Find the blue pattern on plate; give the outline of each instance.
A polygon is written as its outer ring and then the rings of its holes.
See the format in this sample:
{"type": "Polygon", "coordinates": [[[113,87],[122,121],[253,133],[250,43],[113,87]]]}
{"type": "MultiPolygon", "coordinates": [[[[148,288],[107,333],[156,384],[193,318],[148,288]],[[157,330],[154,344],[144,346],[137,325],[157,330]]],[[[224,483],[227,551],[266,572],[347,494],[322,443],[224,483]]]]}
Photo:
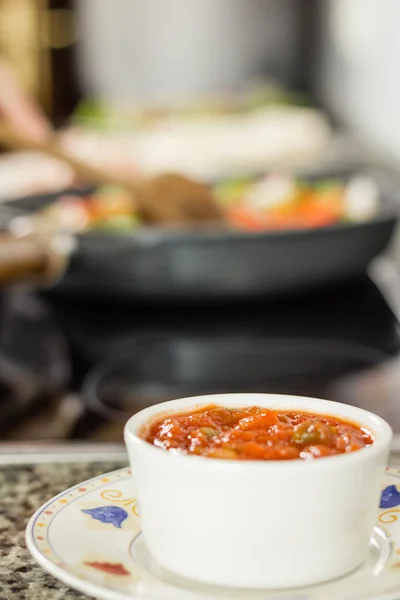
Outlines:
{"type": "Polygon", "coordinates": [[[400,493],[395,485],[390,485],[385,488],[382,493],[380,503],[380,508],[384,509],[388,509],[393,508],[400,505],[400,493]]]}
{"type": "Polygon", "coordinates": [[[94,519],[98,520],[103,523],[110,524],[114,525],[117,528],[121,528],[122,524],[128,517],[128,513],[123,508],[116,506],[103,506],[98,508],[88,509],[82,509],[82,513],[90,515],[94,519]]]}

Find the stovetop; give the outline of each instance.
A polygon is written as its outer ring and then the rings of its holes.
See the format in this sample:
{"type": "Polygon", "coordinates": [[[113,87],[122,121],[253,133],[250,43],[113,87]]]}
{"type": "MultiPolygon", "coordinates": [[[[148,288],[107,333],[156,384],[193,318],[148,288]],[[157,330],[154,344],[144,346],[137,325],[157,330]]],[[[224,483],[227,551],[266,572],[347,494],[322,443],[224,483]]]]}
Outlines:
{"type": "Polygon", "coordinates": [[[35,294],[27,290],[14,290],[2,295],[0,303],[0,440],[83,440],[121,442],[124,423],[129,415],[145,406],[180,396],[220,392],[274,392],[317,396],[352,404],[374,411],[388,420],[400,436],[400,330],[396,312],[397,290],[395,276],[387,286],[387,264],[377,271],[375,281],[366,275],[355,281],[306,296],[238,304],[209,306],[199,305],[162,306],[138,304],[120,305],[87,303],[35,294]]]}

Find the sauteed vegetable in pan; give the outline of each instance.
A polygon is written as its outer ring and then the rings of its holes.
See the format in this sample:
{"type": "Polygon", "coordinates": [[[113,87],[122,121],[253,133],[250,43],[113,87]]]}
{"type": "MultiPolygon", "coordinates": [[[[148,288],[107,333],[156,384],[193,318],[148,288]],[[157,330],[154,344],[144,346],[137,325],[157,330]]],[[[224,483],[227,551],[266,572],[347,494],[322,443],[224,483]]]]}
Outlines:
{"type": "MultiPolygon", "coordinates": [[[[246,231],[266,231],[324,227],[338,223],[366,221],[374,217],[378,210],[378,190],[372,179],[364,176],[355,176],[346,183],[342,181],[333,179],[311,182],[303,181],[287,175],[272,174],[259,179],[251,178],[227,181],[215,185],[212,190],[223,216],[222,226],[232,229],[246,231]]],[[[58,201],[44,209],[42,214],[64,229],[80,232],[95,230],[103,230],[121,232],[135,230],[143,224],[128,193],[121,188],[113,186],[104,186],[92,194],[82,198],[66,195],[62,196],[58,201]]],[[[174,224],[172,213],[170,225],[174,224]]]]}

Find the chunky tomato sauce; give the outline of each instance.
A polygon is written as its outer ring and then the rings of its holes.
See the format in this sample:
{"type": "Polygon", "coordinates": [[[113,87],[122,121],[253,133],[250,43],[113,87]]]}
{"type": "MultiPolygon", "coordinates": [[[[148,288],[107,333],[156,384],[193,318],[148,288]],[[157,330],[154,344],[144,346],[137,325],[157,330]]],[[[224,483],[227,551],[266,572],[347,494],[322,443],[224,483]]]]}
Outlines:
{"type": "Polygon", "coordinates": [[[313,459],[357,451],[373,443],[373,438],[367,430],[334,417],[300,412],[278,412],[259,407],[249,407],[237,409],[212,405],[194,412],[170,415],[156,421],[148,426],[142,432],[141,437],[150,443],[163,449],[179,451],[183,453],[223,459],[266,460],[313,459]]]}

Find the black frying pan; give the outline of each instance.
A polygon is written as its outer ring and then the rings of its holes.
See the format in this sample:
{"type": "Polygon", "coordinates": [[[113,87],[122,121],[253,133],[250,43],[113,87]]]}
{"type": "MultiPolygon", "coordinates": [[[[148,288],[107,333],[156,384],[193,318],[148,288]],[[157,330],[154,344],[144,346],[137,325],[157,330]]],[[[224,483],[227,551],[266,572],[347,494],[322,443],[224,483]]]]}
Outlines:
{"type": "MultiPolygon", "coordinates": [[[[327,228],[266,233],[245,233],[215,230],[193,231],[157,229],[144,227],[127,234],[118,234],[93,232],[78,236],[78,246],[62,279],[51,289],[52,293],[92,296],[96,299],[109,297],[115,298],[161,300],[194,300],[241,299],[295,292],[352,278],[365,271],[371,260],[385,250],[394,231],[398,218],[397,186],[385,174],[374,172],[381,191],[381,203],[379,214],[372,220],[360,223],[340,224],[327,228]]],[[[55,199],[50,196],[13,200],[12,207],[28,210],[35,210],[55,199]]],[[[353,173],[330,173],[317,176],[322,179],[333,177],[347,180],[353,173]]]]}

